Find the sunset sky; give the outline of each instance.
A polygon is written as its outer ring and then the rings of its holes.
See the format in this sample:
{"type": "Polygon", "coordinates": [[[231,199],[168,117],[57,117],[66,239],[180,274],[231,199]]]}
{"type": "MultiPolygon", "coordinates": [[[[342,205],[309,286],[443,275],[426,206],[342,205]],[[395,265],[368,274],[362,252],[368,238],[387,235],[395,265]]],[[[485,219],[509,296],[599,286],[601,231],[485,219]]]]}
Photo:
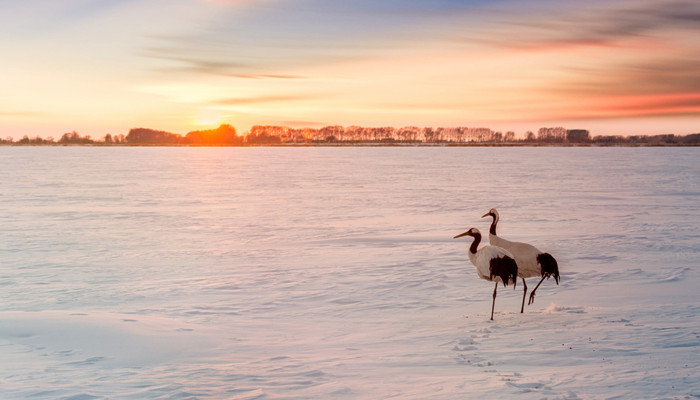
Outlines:
{"type": "Polygon", "coordinates": [[[592,134],[700,133],[700,0],[571,1],[343,0],[0,0],[0,137],[51,136],[57,138],[71,130],[100,139],[107,133],[124,135],[132,127],[147,127],[179,133],[230,123],[243,133],[256,123],[315,128],[328,125],[397,126],[483,126],[518,134],[547,125],[590,129],[592,134]]]}

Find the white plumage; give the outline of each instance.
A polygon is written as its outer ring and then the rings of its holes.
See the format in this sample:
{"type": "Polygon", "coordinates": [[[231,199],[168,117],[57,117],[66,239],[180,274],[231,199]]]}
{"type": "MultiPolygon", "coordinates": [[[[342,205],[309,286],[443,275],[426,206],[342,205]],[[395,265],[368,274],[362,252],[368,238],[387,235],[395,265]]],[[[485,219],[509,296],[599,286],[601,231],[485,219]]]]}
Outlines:
{"type": "Polygon", "coordinates": [[[514,257],[518,266],[518,277],[525,278],[529,278],[537,276],[541,276],[541,268],[536,259],[538,254],[543,253],[532,245],[526,243],[509,241],[494,234],[489,234],[489,242],[491,245],[501,247],[509,250],[514,257]]]}
{"type": "Polygon", "coordinates": [[[481,247],[476,253],[469,252],[468,255],[469,259],[476,268],[478,276],[482,279],[490,281],[500,282],[507,286],[507,283],[504,283],[500,276],[491,276],[490,263],[492,259],[504,258],[506,257],[513,258],[512,254],[503,248],[491,245],[481,247]]]}
{"type": "Polygon", "coordinates": [[[499,218],[498,210],[492,208],[490,211],[481,217],[493,216],[492,223],[489,232],[489,244],[501,247],[507,250],[513,255],[518,267],[518,276],[522,278],[524,289],[523,298],[521,308],[521,313],[524,312],[524,306],[527,290],[525,278],[538,277],[543,277],[531,293],[528,304],[534,303],[535,292],[544,279],[553,276],[558,286],[559,283],[559,274],[557,262],[549,253],[545,253],[541,251],[534,246],[526,243],[510,241],[497,236],[496,229],[499,218]]]}
{"type": "Polygon", "coordinates": [[[468,256],[471,262],[476,268],[478,276],[482,279],[495,282],[492,305],[491,316],[492,321],[497,293],[497,289],[499,282],[506,286],[511,284],[515,287],[517,279],[518,267],[512,255],[505,249],[491,245],[487,245],[478,250],[478,246],[481,240],[481,234],[479,230],[471,227],[468,231],[454,237],[472,236],[474,239],[469,249],[468,256]]]}

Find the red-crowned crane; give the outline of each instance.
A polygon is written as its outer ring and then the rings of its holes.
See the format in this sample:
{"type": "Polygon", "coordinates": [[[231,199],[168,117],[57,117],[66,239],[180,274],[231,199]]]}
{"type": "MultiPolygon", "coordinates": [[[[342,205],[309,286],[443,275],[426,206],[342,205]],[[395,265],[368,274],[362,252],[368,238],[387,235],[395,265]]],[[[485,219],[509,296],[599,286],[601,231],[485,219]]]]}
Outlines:
{"type": "Polygon", "coordinates": [[[518,267],[512,255],[506,250],[500,247],[488,245],[478,249],[478,246],[481,240],[481,232],[476,228],[472,228],[467,231],[454,237],[455,239],[465,236],[470,236],[474,238],[472,243],[469,249],[468,256],[473,265],[476,267],[478,276],[483,279],[490,281],[495,282],[492,305],[491,316],[492,321],[493,317],[498,284],[499,282],[503,283],[504,287],[512,283],[515,289],[518,272],[518,267]]]}
{"type": "Polygon", "coordinates": [[[534,303],[535,292],[545,278],[555,277],[554,278],[558,286],[560,278],[558,266],[557,262],[551,254],[543,252],[531,245],[526,243],[509,241],[497,236],[496,230],[499,219],[499,214],[497,210],[493,208],[481,217],[484,218],[489,216],[493,217],[489,232],[489,241],[490,245],[498,246],[507,250],[513,255],[518,266],[518,275],[522,280],[524,288],[523,298],[521,308],[521,313],[524,313],[524,306],[527,290],[527,286],[525,282],[525,278],[537,277],[541,276],[541,280],[532,291],[527,305],[534,303]]]}

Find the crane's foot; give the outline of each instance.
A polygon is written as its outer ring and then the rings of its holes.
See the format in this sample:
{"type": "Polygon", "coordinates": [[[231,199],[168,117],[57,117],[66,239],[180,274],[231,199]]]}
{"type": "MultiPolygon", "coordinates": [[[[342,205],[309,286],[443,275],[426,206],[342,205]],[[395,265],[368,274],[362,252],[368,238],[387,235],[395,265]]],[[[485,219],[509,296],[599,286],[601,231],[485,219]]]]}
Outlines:
{"type": "Polygon", "coordinates": [[[530,304],[534,303],[535,294],[534,290],[530,295],[528,303],[528,305],[532,305],[530,304]]]}

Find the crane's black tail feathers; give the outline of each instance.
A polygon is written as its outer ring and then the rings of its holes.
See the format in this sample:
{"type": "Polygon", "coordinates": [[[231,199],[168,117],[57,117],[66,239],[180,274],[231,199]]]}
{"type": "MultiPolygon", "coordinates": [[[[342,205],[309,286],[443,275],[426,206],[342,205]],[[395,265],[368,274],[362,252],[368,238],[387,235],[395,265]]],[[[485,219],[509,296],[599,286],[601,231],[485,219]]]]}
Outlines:
{"type": "Polygon", "coordinates": [[[553,276],[558,286],[560,278],[558,266],[557,262],[551,254],[547,253],[541,253],[537,256],[537,260],[541,267],[542,276],[548,278],[553,276]]]}
{"type": "Polygon", "coordinates": [[[496,258],[490,260],[490,279],[493,280],[495,276],[499,277],[505,286],[508,286],[512,281],[514,289],[517,281],[517,265],[514,259],[505,255],[504,257],[496,258]]]}

